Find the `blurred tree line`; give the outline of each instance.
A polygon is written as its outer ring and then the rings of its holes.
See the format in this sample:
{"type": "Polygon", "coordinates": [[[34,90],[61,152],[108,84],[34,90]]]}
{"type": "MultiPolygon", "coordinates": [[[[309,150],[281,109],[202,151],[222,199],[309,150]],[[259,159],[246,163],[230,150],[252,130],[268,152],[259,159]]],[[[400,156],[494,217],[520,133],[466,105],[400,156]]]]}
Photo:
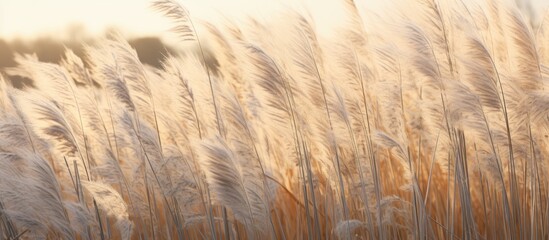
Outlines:
{"type": "MultiPolygon", "coordinates": [[[[40,61],[58,63],[62,58],[66,47],[72,50],[85,61],[84,44],[93,44],[93,40],[88,40],[84,42],[72,40],[65,41],[61,41],[48,37],[42,37],[32,40],[18,40],[7,41],[0,38],[0,73],[6,68],[17,66],[14,58],[16,54],[36,54],[40,61]]],[[[129,44],[135,49],[141,62],[156,67],[161,67],[161,62],[164,56],[175,53],[174,49],[164,43],[158,37],[142,37],[128,40],[129,44]]],[[[31,85],[31,80],[14,77],[10,77],[15,87],[22,87],[22,85],[31,85]]]]}

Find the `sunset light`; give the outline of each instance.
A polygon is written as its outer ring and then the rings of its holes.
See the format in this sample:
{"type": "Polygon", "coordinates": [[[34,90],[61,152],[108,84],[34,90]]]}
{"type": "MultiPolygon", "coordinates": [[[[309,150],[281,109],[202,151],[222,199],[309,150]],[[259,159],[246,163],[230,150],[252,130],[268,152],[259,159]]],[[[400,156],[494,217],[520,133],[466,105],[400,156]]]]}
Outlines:
{"type": "Polygon", "coordinates": [[[0,240],[32,239],[57,240],[153,240],[160,239],[271,240],[318,239],[339,240],[445,239],[452,240],[549,239],[549,13],[547,0],[93,0],[0,0],[0,240]]]}

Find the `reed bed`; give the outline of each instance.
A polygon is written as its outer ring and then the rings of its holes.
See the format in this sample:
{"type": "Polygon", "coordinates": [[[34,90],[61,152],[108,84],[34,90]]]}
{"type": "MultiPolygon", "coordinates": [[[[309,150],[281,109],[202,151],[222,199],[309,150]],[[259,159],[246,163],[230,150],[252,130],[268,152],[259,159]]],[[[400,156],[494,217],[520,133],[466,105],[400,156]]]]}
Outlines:
{"type": "Polygon", "coordinates": [[[251,19],[245,25],[229,21],[217,25],[197,18],[176,0],[155,0],[151,8],[173,21],[173,31],[187,47],[181,54],[165,56],[161,70],[140,63],[138,55],[120,35],[113,34],[85,47],[85,56],[78,56],[68,49],[61,63],[43,63],[34,55],[17,55],[18,66],[4,70],[0,84],[0,239],[545,239],[549,238],[549,177],[549,93],[545,88],[549,77],[548,18],[534,29],[512,4],[497,0],[471,1],[405,0],[393,14],[403,22],[371,21],[352,0],[339,0],[347,12],[333,37],[320,36],[311,16],[291,10],[270,21],[251,19]],[[33,85],[17,90],[8,81],[13,75],[33,79],[33,85]]]}

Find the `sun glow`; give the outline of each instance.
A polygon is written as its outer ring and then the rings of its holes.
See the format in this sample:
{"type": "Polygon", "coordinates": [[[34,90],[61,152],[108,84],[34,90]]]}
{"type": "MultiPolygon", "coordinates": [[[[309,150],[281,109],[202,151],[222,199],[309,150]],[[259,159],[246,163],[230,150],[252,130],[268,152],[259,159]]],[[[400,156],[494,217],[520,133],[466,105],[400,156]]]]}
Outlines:
{"type": "MultiPolygon", "coordinates": [[[[150,10],[150,0],[97,0],[93,1],[85,0],[56,0],[46,1],[24,0],[0,0],[0,37],[5,39],[24,38],[48,35],[53,35],[59,37],[71,37],[70,34],[85,33],[95,35],[103,33],[107,28],[122,29],[126,34],[165,36],[168,25],[165,19],[150,10]]],[[[323,30],[328,29],[334,24],[333,19],[341,19],[335,16],[341,13],[336,1],[323,0],[319,1],[311,0],[294,1],[288,0],[239,0],[223,1],[215,0],[188,0],[180,2],[188,8],[194,17],[215,21],[222,19],[245,19],[250,16],[267,18],[279,10],[290,8],[299,9],[308,9],[312,15],[316,16],[317,24],[322,24],[323,30]]],[[[381,12],[393,3],[399,1],[357,0],[357,5],[362,6],[362,10],[381,12]]],[[[532,0],[532,10],[540,16],[549,5],[547,0],[532,0]]]]}
{"type": "MultiPolygon", "coordinates": [[[[150,10],[150,0],[97,0],[93,1],[85,0],[57,0],[45,1],[23,0],[0,0],[0,37],[9,39],[33,37],[45,35],[65,36],[80,31],[95,35],[103,33],[106,29],[113,28],[120,29],[129,34],[142,35],[153,35],[162,36],[168,31],[169,25],[163,17],[150,10]]],[[[190,10],[193,17],[210,21],[216,21],[227,18],[244,20],[250,16],[266,18],[279,11],[291,7],[297,9],[309,9],[313,15],[317,15],[323,25],[331,25],[334,19],[340,19],[333,14],[340,14],[336,1],[320,1],[308,0],[300,1],[280,0],[276,1],[266,0],[235,0],[227,1],[205,0],[194,0],[190,1],[179,1],[190,10]]],[[[386,5],[386,1],[365,0],[368,9],[378,9],[386,5]]]]}

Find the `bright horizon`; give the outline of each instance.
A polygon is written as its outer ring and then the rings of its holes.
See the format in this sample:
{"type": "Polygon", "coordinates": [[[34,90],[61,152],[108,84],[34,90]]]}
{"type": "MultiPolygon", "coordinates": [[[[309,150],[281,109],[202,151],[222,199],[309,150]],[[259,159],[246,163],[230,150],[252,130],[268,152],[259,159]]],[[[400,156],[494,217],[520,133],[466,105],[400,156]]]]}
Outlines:
{"type": "MultiPolygon", "coordinates": [[[[82,33],[93,35],[103,34],[109,28],[118,29],[131,36],[151,35],[160,37],[167,36],[170,25],[167,19],[150,8],[151,0],[97,0],[93,1],[81,0],[56,0],[46,1],[24,0],[0,0],[0,38],[7,39],[30,38],[44,36],[54,36],[64,38],[68,38],[70,28],[75,30],[82,26],[82,33]]],[[[336,1],[310,0],[295,1],[285,0],[237,0],[227,1],[205,0],[180,0],[179,2],[189,9],[194,17],[211,21],[220,20],[223,14],[233,19],[239,19],[249,15],[261,18],[265,18],[287,6],[294,8],[306,7],[319,16],[332,16],[331,18],[317,24],[333,24],[334,15],[341,14],[337,9],[336,1]]],[[[358,1],[356,3],[372,11],[381,11],[389,1],[367,0],[358,1]]],[[[534,10],[540,12],[549,5],[549,0],[531,0],[534,10]]]]}
{"type": "MultiPolygon", "coordinates": [[[[83,27],[84,33],[93,35],[102,34],[105,30],[113,27],[131,35],[151,35],[160,36],[165,35],[171,24],[162,14],[156,12],[150,7],[152,0],[97,0],[93,1],[79,0],[59,0],[45,1],[23,0],[0,0],[0,37],[9,39],[53,35],[60,37],[66,37],[68,29],[79,26],[83,27]]],[[[327,11],[334,10],[333,6],[336,1],[326,1],[316,2],[312,0],[303,0],[297,5],[296,1],[278,0],[241,0],[223,1],[207,0],[179,0],[181,4],[188,8],[193,17],[210,21],[221,20],[223,15],[237,20],[249,15],[256,17],[263,18],[289,5],[294,8],[298,8],[302,5],[309,7],[314,3],[315,7],[314,11],[327,11]]],[[[370,7],[377,7],[384,4],[376,4],[374,0],[367,0],[370,7]]]]}

